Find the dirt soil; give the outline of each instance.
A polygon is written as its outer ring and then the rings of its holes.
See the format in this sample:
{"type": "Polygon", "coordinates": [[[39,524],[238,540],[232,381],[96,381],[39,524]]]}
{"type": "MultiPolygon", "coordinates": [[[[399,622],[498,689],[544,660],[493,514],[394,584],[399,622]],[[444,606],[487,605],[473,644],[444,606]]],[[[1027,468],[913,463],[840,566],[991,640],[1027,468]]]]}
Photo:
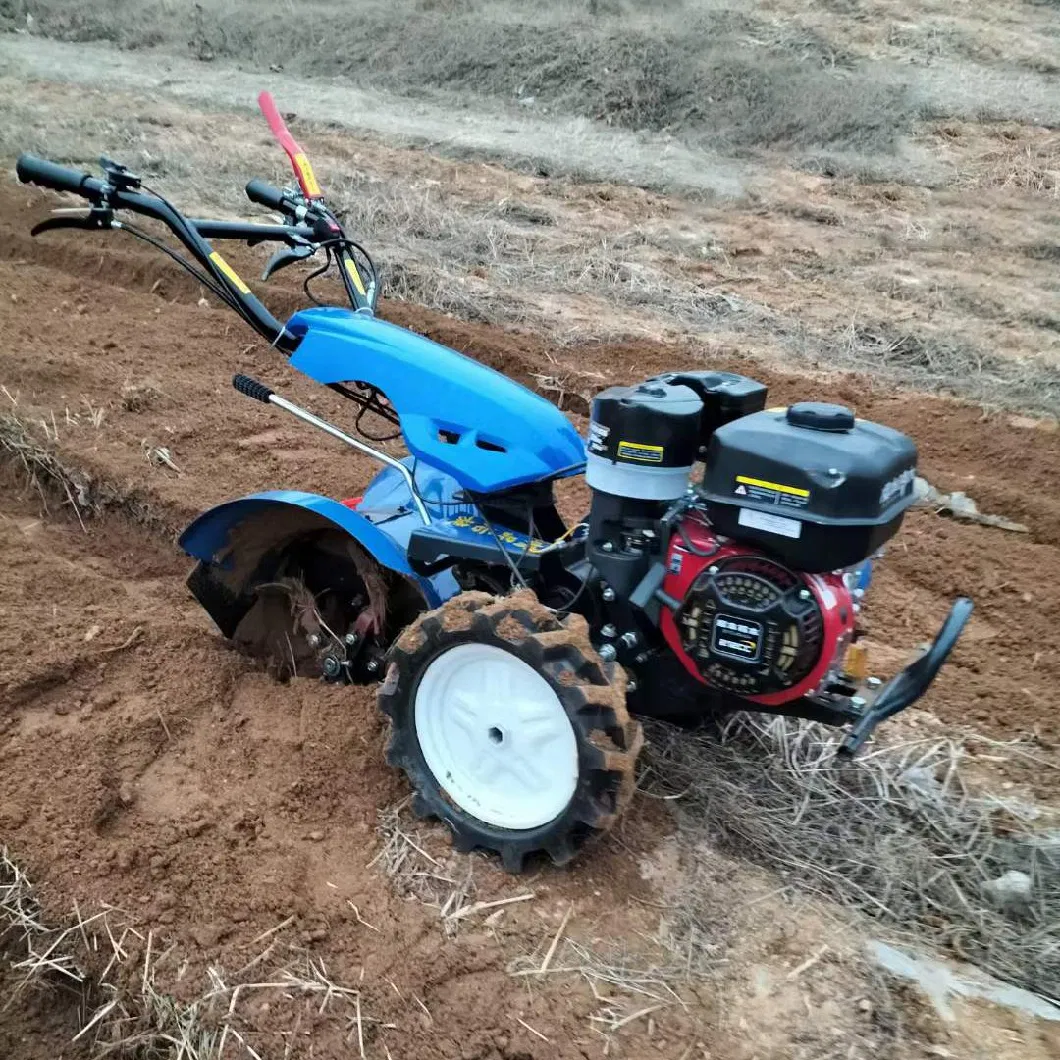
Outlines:
{"type": "MultiPolygon", "coordinates": [[[[435,908],[412,897],[409,881],[391,886],[375,857],[384,849],[378,816],[405,798],[404,784],[383,765],[383,725],[370,690],[333,688],[303,679],[279,685],[225,645],[182,585],[188,567],[171,536],[202,508],[261,488],[296,487],[340,497],[360,492],[373,468],[300,425],[239,397],[227,383],[234,370],[254,374],[325,415],[340,416],[338,399],[297,378],[276,355],[151,251],[112,237],[27,238],[52,201],[28,189],[0,187],[0,406],[49,438],[65,460],[89,473],[105,513],[81,527],[69,505],[42,502],[10,465],[0,488],[0,661],[0,834],[37,880],[46,910],[61,921],[75,900],[91,908],[107,901],[175,944],[159,978],[177,997],[199,997],[210,968],[237,974],[265,953],[322,961],[331,979],[360,989],[369,1056],[406,1058],[576,1058],[601,1055],[604,1002],[576,975],[526,979],[507,974],[511,960],[544,952],[569,908],[569,931],[589,946],[616,938],[644,965],[660,965],[660,912],[681,862],[668,846],[669,817],[659,803],[640,797],[618,831],[569,872],[544,871],[514,882],[482,858],[453,858],[436,829],[416,832],[429,857],[423,872],[444,888],[472,872],[474,901],[534,893],[495,920],[470,915],[450,939],[435,908]]],[[[975,597],[977,614],[919,721],[1028,743],[1049,767],[1037,769],[993,746],[982,747],[1007,780],[1045,795],[1057,791],[1055,688],[1060,680],[1060,501],[1054,489],[1060,433],[948,401],[895,394],[856,376],[823,382],[773,374],[773,398],[831,397],[911,434],[921,446],[923,473],[941,489],[965,489],[983,506],[1029,524],[1027,536],[959,523],[925,511],[911,515],[881,572],[869,617],[881,664],[890,666],[934,631],[957,592],[975,597]]],[[[729,873],[719,859],[718,902],[747,933],[731,944],[711,990],[691,982],[659,1012],[622,1026],[609,1041],[612,1057],[878,1056],[894,1034],[857,1000],[872,991],[848,948],[804,975],[786,978],[817,947],[817,932],[839,930],[776,900],[743,914],[747,889],[767,900],[768,881],[729,873]],[[761,1011],[745,1011],[747,991],[758,991],[761,1011]]],[[[541,375],[564,377],[564,405],[578,418],[592,390],[683,366],[742,367],[696,348],[644,343],[551,350],[534,336],[471,325],[395,302],[385,315],[535,385],[541,375]]],[[[266,993],[237,1010],[267,1055],[357,1056],[350,1022],[317,1012],[317,1002],[266,993]]],[[[4,1056],[36,1060],[41,1046],[21,1046],[3,1031],[4,1056]]],[[[923,1048],[940,1047],[948,1031],[910,1031],[923,1048]]],[[[272,302],[281,311],[296,304],[294,289],[281,289],[272,302]]],[[[585,499],[575,486],[564,501],[573,511],[585,499]]]]}

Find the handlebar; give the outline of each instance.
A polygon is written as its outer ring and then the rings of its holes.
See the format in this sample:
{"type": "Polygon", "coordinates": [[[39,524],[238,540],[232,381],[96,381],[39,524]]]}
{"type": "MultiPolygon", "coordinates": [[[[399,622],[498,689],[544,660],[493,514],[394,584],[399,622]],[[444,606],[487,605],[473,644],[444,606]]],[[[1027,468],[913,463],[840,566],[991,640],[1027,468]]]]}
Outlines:
{"type": "Polygon", "coordinates": [[[292,205],[281,190],[260,179],[256,178],[248,182],[244,188],[248,199],[275,212],[292,213],[292,205]]]}
{"type": "Polygon", "coordinates": [[[312,242],[315,234],[312,228],[302,225],[273,225],[192,219],[188,222],[197,230],[200,236],[207,240],[216,239],[241,240],[252,246],[264,242],[284,242],[291,246],[302,245],[312,242]]]}
{"type": "Polygon", "coordinates": [[[104,182],[86,173],[24,153],[19,156],[16,165],[16,172],[19,180],[24,183],[33,183],[59,192],[73,192],[96,202],[104,196],[106,186],[104,182]]]}
{"type": "Polygon", "coordinates": [[[373,263],[364,248],[347,237],[337,216],[327,203],[302,150],[292,138],[268,93],[262,93],[259,101],[273,131],[289,155],[301,189],[281,190],[259,179],[249,181],[244,190],[251,201],[289,218],[290,224],[261,225],[188,219],[163,197],[143,187],[141,178],[116,162],[101,157],[104,179],[28,154],[19,155],[16,165],[17,179],[56,191],[80,195],[92,204],[88,217],[50,219],[35,226],[34,234],[59,227],[99,230],[123,228],[163,249],[242,316],[260,334],[284,352],[292,353],[300,341],[263,306],[236,272],[210,244],[209,239],[241,239],[252,245],[266,241],[284,242],[290,249],[273,256],[262,277],[266,278],[280,268],[326,249],[328,260],[323,271],[333,264],[353,309],[374,311],[378,294],[378,278],[373,263]],[[198,263],[198,268],[152,237],[114,218],[114,210],[125,209],[162,222],[198,263]],[[358,266],[357,253],[366,268],[364,275],[358,266]]]}
{"type": "Polygon", "coordinates": [[[125,209],[159,221],[166,225],[216,283],[228,302],[257,332],[286,353],[292,353],[299,342],[252,293],[246,284],[218,252],[214,251],[207,240],[206,233],[229,238],[233,236],[253,238],[262,234],[255,229],[266,228],[271,232],[281,229],[296,243],[300,240],[284,226],[234,226],[226,231],[220,222],[203,222],[202,227],[185,217],[161,197],[142,191],[118,187],[87,174],[23,153],[16,162],[16,172],[20,181],[81,195],[98,208],[125,209]]]}

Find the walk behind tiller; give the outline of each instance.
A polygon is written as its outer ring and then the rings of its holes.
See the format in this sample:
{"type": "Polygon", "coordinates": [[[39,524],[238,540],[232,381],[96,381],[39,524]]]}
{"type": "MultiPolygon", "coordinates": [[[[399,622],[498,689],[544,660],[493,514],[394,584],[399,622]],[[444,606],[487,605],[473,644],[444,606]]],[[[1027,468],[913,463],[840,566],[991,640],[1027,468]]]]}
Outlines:
{"type": "Polygon", "coordinates": [[[369,254],[347,235],[267,92],[260,106],[291,160],[296,182],[281,190],[254,179],[245,194],[283,219],[268,225],[190,220],[127,168],[104,158],[102,179],[24,154],[16,164],[19,179],[88,199],[84,212],[61,211],[35,228],[122,229],[162,247],[305,374],[350,401],[358,412],[348,433],[291,403],[260,382],[238,374],[233,385],[247,397],[278,407],[384,465],[358,499],[338,500],[299,491],[262,492],[209,509],[185,530],[180,544],[197,562],[188,585],[224,635],[293,672],[336,682],[381,682],[378,701],[392,728],[386,756],[411,782],[417,814],[444,819],[458,848],[494,850],[513,873],[538,851],[563,864],[591,837],[610,827],[631,795],[642,729],[631,713],[690,723],[736,708],[801,717],[848,728],[840,751],[853,755],[877,725],[923,696],[970,616],[971,601],[958,599],[928,651],[884,685],[867,678],[857,619],[876,556],[897,531],[913,498],[916,449],[910,438],[837,405],[809,402],[766,409],[766,386],[742,375],[707,371],[672,372],[596,395],[585,441],[560,411],[542,397],[472,359],[376,317],[378,278],[369,254]],[[350,307],[315,305],[279,323],[209,241],[225,239],[281,243],[261,277],[311,257],[336,270],[350,307]],[[583,520],[569,527],[556,511],[554,483],[583,473],[592,499],[583,520]],[[195,260],[191,262],[118,217],[131,211],[164,223],[195,260]],[[409,453],[400,460],[377,448],[383,428],[409,453]]]}

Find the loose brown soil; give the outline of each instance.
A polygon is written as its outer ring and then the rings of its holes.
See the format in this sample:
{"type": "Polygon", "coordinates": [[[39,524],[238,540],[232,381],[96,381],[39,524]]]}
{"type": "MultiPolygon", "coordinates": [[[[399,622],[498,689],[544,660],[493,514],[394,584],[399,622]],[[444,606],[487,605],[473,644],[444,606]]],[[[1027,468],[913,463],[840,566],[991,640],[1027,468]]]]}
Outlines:
{"type": "MultiPolygon", "coordinates": [[[[408,1058],[577,1058],[599,1055],[603,1042],[591,1019],[602,1003],[577,976],[528,986],[505,970],[511,958],[546,947],[569,906],[571,930],[587,941],[619,939],[648,963],[663,960],[657,942],[668,815],[642,796],[614,834],[568,872],[545,871],[515,882],[483,859],[452,859],[438,830],[423,830],[420,840],[449,874],[473,870],[480,901],[534,891],[490,926],[472,916],[448,939],[436,911],[389,884],[373,858],[381,849],[377,815],[405,797],[403,783],[383,765],[383,727],[371,690],[333,688],[300,678],[280,685],[224,644],[182,586],[188,566],[169,536],[205,506],[262,488],[295,487],[342,497],[362,491],[372,465],[273,411],[239,398],[227,383],[233,370],[254,374],[325,415],[344,417],[339,399],[300,379],[226,310],[199,303],[199,291],[153,253],[112,236],[29,239],[25,232],[50,203],[34,191],[0,187],[0,406],[52,438],[62,456],[107,486],[110,510],[81,528],[67,507],[51,499],[49,512],[9,466],[0,489],[0,754],[0,834],[38,881],[48,914],[62,920],[73,904],[113,903],[179,946],[162,980],[178,996],[201,992],[207,967],[241,968],[266,948],[261,935],[283,923],[282,946],[323,959],[335,982],[359,985],[371,1020],[370,1055],[408,1058]],[[167,450],[172,466],[149,459],[158,446],[167,450]]],[[[1052,482],[1060,461],[1060,434],[954,403],[889,392],[862,378],[809,379],[772,374],[775,399],[830,396],[910,433],[921,446],[923,471],[936,486],[967,490],[983,507],[1027,522],[1028,536],[959,523],[925,512],[912,515],[881,571],[870,614],[872,636],[889,666],[934,630],[955,593],[971,594],[979,605],[972,626],[924,707],[950,727],[967,725],[1000,740],[1030,738],[1049,767],[1029,772],[1019,759],[998,766],[1042,793],[1057,788],[1055,689],[1060,676],[1060,503],[1052,482]]],[[[763,995],[817,943],[782,909],[732,950],[746,961],[712,993],[690,984],[664,1014],[626,1026],[610,1048],[618,1056],[752,1056],[757,1039],[779,1056],[792,1044],[786,1018],[768,1028],[725,1007],[742,985],[763,995]]],[[[683,365],[742,366],[693,348],[647,343],[552,350],[531,335],[504,333],[392,302],[385,315],[533,384],[539,374],[565,379],[565,406],[580,416],[593,389],[683,365]]],[[[816,1056],[873,1054],[879,1032],[846,995],[845,1007],[826,1010],[821,1035],[845,1027],[841,1053],[801,1042],[816,1056]]],[[[309,1015],[296,1036],[294,1054],[329,1058],[352,1055],[348,1027],[309,1015]]],[[[291,1029],[289,1009],[263,1001],[253,1012],[258,1039],[276,1056],[291,1029]]],[[[842,970],[826,962],[804,987],[784,986],[792,1012],[821,1004],[842,970]]],[[[5,1056],[36,1060],[38,1053],[0,1036],[5,1056]]],[[[296,296],[282,286],[273,304],[289,310],[296,296]]],[[[573,485],[564,502],[574,509],[585,498],[573,485]]]]}

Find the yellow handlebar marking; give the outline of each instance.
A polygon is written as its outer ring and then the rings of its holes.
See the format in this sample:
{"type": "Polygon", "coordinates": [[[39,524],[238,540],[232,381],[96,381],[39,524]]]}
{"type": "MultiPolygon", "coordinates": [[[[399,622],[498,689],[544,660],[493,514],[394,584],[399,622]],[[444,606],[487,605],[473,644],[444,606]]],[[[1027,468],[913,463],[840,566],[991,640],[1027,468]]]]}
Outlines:
{"type": "Polygon", "coordinates": [[[251,294],[250,289],[236,272],[218,252],[214,251],[209,256],[210,259],[216,266],[237,289],[243,294],[251,294]]]}
{"type": "Polygon", "coordinates": [[[294,157],[294,162],[302,178],[303,189],[309,197],[321,196],[322,192],[308,159],[304,153],[299,152],[294,157]]]}
{"type": "Polygon", "coordinates": [[[366,292],[362,280],[356,267],[352,261],[348,258],[344,258],[344,264],[347,272],[354,286],[362,296],[366,296],[366,292]]]}

